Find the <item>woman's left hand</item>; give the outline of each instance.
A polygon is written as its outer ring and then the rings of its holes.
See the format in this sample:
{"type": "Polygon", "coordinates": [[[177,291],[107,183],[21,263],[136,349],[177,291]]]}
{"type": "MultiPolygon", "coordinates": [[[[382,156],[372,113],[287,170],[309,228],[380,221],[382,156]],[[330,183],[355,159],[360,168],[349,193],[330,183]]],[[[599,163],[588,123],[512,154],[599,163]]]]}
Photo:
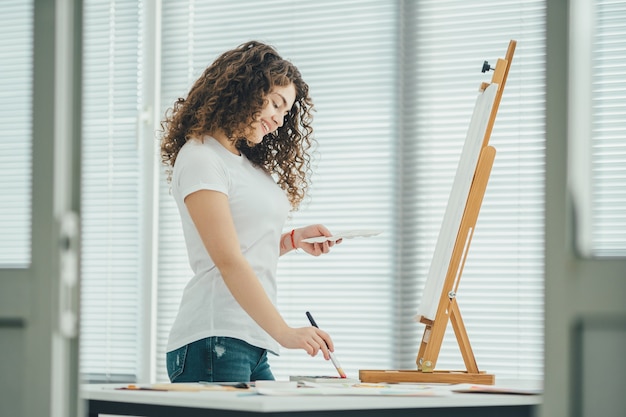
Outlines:
{"type": "Polygon", "coordinates": [[[316,225],[311,225],[301,228],[295,229],[294,236],[294,242],[297,249],[302,249],[307,253],[316,256],[329,252],[331,247],[341,242],[341,240],[333,241],[326,241],[319,243],[307,243],[301,241],[304,239],[322,236],[330,237],[332,234],[326,227],[320,224],[314,224],[316,225]]]}

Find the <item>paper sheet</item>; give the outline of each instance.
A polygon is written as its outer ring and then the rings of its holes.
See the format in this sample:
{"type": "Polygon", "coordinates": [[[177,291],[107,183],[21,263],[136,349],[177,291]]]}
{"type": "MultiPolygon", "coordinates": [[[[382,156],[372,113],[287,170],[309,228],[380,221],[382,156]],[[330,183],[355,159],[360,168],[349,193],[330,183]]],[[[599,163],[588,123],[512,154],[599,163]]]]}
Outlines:
{"type": "Polygon", "coordinates": [[[375,384],[361,383],[352,385],[350,384],[332,384],[330,383],[318,384],[310,382],[305,382],[305,387],[278,389],[271,389],[257,388],[257,393],[261,395],[278,396],[409,396],[432,397],[449,396],[453,394],[448,387],[439,387],[424,385],[382,384],[375,384]]]}

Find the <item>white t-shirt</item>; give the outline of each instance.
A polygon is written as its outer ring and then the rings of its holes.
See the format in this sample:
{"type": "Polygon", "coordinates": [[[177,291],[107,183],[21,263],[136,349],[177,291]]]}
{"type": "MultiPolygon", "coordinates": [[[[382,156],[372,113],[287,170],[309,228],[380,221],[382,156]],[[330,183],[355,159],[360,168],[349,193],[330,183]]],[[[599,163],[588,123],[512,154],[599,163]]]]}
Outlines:
{"type": "Polygon", "coordinates": [[[280,249],[279,244],[283,227],[289,213],[290,205],[284,192],[267,173],[252,164],[246,157],[233,154],[212,137],[205,137],[203,142],[199,140],[189,140],[180,150],[175,163],[172,178],[172,193],[179,209],[189,260],[194,276],[185,287],[177,316],[171,330],[167,346],[168,352],[200,339],[212,336],[221,336],[237,338],[276,354],[279,350],[279,344],[268,334],[245,312],[234,298],[225,284],[220,272],[206,250],[184,203],[185,197],[198,190],[213,190],[226,194],[242,252],[254,271],[272,302],[276,304],[276,272],[280,249]]]}

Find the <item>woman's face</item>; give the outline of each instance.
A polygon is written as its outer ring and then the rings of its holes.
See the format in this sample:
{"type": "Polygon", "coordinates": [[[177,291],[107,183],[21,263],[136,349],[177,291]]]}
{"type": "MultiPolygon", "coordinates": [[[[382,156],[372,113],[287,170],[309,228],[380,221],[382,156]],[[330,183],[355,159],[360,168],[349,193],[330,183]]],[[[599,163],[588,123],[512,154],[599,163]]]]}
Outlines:
{"type": "Polygon", "coordinates": [[[267,101],[256,121],[251,126],[251,130],[245,139],[253,143],[260,143],[266,135],[273,132],[283,125],[285,117],[294,104],[296,95],[295,87],[293,83],[286,86],[277,86],[270,92],[266,98],[267,101]]]}

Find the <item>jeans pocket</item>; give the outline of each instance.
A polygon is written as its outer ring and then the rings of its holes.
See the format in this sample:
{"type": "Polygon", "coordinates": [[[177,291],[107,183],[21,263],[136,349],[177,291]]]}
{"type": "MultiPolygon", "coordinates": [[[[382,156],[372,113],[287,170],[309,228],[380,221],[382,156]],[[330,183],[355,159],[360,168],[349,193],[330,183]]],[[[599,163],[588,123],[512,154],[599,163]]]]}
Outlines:
{"type": "Polygon", "coordinates": [[[169,378],[171,382],[175,382],[175,379],[180,375],[181,375],[184,369],[186,357],[187,356],[188,344],[182,347],[170,352],[166,352],[166,365],[169,378]]]}

